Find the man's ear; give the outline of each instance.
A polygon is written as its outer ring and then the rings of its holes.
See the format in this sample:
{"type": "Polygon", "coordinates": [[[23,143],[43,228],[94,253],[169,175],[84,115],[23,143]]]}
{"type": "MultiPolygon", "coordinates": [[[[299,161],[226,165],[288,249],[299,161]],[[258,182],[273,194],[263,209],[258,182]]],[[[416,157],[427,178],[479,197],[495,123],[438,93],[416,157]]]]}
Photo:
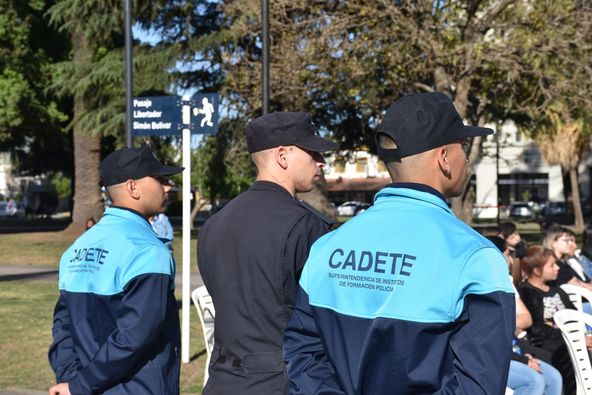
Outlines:
{"type": "Polygon", "coordinates": [[[443,174],[444,174],[446,178],[451,178],[451,167],[448,161],[447,154],[447,150],[446,146],[442,146],[444,147],[439,147],[437,150],[437,158],[438,164],[442,173],[443,174]]]}
{"type": "Polygon", "coordinates": [[[138,188],[138,185],[136,180],[131,180],[131,179],[126,181],[124,186],[126,194],[137,201],[140,197],[140,192],[138,188]]]}
{"type": "Polygon", "coordinates": [[[285,170],[288,166],[288,148],[283,146],[278,146],[274,151],[274,156],[277,163],[281,168],[285,170]]]}

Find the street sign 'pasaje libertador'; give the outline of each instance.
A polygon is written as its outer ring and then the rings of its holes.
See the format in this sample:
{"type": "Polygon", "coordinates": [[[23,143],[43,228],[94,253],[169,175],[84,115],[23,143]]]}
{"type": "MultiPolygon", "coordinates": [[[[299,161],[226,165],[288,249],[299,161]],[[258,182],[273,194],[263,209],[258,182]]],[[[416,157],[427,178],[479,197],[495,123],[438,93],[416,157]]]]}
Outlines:
{"type": "Polygon", "coordinates": [[[219,94],[196,94],[189,100],[183,100],[178,96],[167,96],[137,97],[132,100],[132,136],[164,135],[180,135],[183,129],[190,129],[192,134],[212,134],[217,133],[219,117],[218,111],[219,99],[219,94]]]}

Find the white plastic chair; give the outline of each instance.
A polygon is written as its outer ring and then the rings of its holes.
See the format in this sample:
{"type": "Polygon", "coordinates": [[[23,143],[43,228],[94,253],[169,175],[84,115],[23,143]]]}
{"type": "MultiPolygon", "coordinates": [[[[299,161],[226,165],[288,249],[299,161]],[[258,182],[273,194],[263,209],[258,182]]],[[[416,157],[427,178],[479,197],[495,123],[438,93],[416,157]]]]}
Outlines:
{"type": "Polygon", "coordinates": [[[592,316],[576,310],[565,309],[559,311],[554,314],[554,320],[560,329],[568,349],[575,373],[577,386],[577,395],[592,395],[592,368],[585,340],[585,325],[592,326],[592,316]]]}
{"type": "Polygon", "coordinates": [[[193,291],[191,295],[193,302],[196,307],[202,328],[203,332],[207,356],[204,371],[204,387],[209,377],[208,370],[210,360],[214,345],[214,328],[215,308],[211,298],[205,286],[200,286],[193,291]]]}
{"type": "Polygon", "coordinates": [[[583,306],[582,308],[583,303],[587,302],[592,304],[592,291],[586,288],[580,286],[569,284],[564,284],[560,286],[568,295],[571,301],[574,305],[578,311],[583,312],[583,306]]]}

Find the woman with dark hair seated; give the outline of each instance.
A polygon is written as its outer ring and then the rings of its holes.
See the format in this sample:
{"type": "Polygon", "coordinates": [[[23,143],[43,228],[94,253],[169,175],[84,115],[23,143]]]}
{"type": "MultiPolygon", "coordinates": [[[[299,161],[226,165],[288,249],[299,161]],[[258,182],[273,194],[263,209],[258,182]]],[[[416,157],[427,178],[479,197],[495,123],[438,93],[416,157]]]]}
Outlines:
{"type": "MultiPolygon", "coordinates": [[[[539,245],[528,247],[526,255],[522,261],[522,269],[528,278],[517,287],[521,298],[532,316],[533,324],[528,330],[528,336],[530,343],[551,353],[551,364],[562,372],[565,394],[575,393],[575,383],[571,361],[560,331],[556,326],[553,320],[555,312],[565,309],[575,309],[567,294],[560,288],[546,283],[556,279],[559,272],[557,261],[552,251],[539,245]]],[[[592,342],[586,339],[589,348],[592,342]]]]}
{"type": "MultiPolygon", "coordinates": [[[[507,387],[513,390],[515,395],[560,395],[562,391],[562,379],[560,373],[551,365],[542,360],[551,358],[546,351],[531,345],[523,338],[526,333],[525,331],[532,325],[532,317],[516,291],[516,329],[513,341],[513,348],[512,359],[510,366],[507,387]]],[[[512,258],[509,249],[505,240],[499,237],[493,236],[486,237],[502,252],[508,262],[509,269],[512,263],[512,258]]]]}

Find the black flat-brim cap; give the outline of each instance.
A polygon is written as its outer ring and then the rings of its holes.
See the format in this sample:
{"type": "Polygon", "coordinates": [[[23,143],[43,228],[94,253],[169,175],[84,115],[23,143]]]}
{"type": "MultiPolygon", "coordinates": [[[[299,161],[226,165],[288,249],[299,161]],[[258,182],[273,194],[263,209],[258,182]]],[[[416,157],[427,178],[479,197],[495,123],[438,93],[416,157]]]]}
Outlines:
{"type": "Polygon", "coordinates": [[[466,125],[465,126],[450,97],[440,92],[414,94],[405,96],[395,102],[387,109],[384,118],[377,131],[377,153],[384,161],[397,161],[405,157],[417,154],[466,138],[489,135],[495,132],[491,129],[466,125]],[[397,149],[388,149],[380,147],[378,143],[378,136],[383,133],[391,137],[397,145],[397,149]]]}
{"type": "Polygon", "coordinates": [[[182,172],[185,168],[176,166],[163,166],[148,147],[140,147],[136,148],[125,148],[117,150],[108,155],[101,163],[99,167],[101,182],[105,187],[122,183],[130,179],[135,180],[150,176],[170,176],[182,172]]]}
{"type": "Polygon", "coordinates": [[[288,146],[293,145],[309,151],[318,152],[322,152],[337,149],[337,144],[318,135],[318,129],[312,120],[309,114],[301,112],[275,112],[256,118],[249,123],[246,128],[246,136],[248,152],[252,153],[281,146],[288,146]]]}

